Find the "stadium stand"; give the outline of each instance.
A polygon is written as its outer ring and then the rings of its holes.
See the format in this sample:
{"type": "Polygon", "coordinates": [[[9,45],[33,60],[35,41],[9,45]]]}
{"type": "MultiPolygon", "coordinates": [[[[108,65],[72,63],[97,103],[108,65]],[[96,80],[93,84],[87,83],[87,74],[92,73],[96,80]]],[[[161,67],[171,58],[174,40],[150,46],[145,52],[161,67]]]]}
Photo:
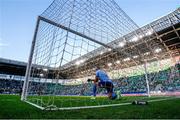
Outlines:
{"type": "MultiPolygon", "coordinates": [[[[179,63],[174,66],[165,70],[161,71],[160,70],[156,76],[156,72],[148,74],[148,78],[150,83],[150,91],[159,91],[163,92],[172,91],[180,91],[180,65],[179,63]]],[[[41,95],[41,94],[45,95],[52,94],[53,90],[50,89],[54,89],[55,85],[57,90],[55,94],[58,95],[91,95],[92,84],[89,83],[85,83],[76,85],[66,85],[60,84],[56,85],[55,83],[46,83],[40,82],[36,81],[38,82],[30,82],[31,86],[29,89],[31,89],[29,94],[36,94],[41,95]],[[45,87],[47,88],[45,90],[44,86],[45,87]]],[[[137,75],[139,76],[123,77],[118,79],[114,79],[113,81],[115,85],[116,90],[120,90],[122,94],[133,93],[145,93],[146,91],[145,75],[137,75]]],[[[12,75],[2,74],[1,72],[0,77],[0,94],[20,94],[22,91],[22,89],[24,78],[23,76],[12,75]]],[[[102,90],[98,92],[98,93],[102,95],[106,92],[102,90]]]]}

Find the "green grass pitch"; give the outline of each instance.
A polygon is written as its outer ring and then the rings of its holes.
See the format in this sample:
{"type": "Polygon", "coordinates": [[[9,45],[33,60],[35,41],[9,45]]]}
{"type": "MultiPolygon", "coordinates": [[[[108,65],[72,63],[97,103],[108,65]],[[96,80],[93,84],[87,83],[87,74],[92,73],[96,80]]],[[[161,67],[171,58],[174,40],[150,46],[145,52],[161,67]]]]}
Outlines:
{"type": "MultiPolygon", "coordinates": [[[[11,118],[17,119],[19,118],[24,119],[28,118],[33,119],[37,119],[41,118],[45,119],[49,118],[54,119],[52,118],[71,119],[75,118],[86,119],[110,119],[127,118],[131,119],[138,118],[136,119],[149,118],[176,118],[176,119],[180,118],[180,98],[171,99],[162,101],[150,102],[149,105],[128,105],[111,107],[99,108],[84,109],[74,110],[70,110],[48,111],[44,111],[30,105],[24,102],[20,101],[20,96],[12,95],[0,95],[0,118],[3,119],[13,119],[11,118]]],[[[55,99],[55,103],[58,107],[81,106],[86,104],[86,106],[107,104],[126,103],[131,102],[134,100],[142,99],[151,100],[161,99],[165,97],[153,97],[149,98],[145,97],[123,97],[119,100],[114,100],[114,101],[106,99],[105,97],[100,97],[95,100],[91,100],[86,97],[58,97],[58,96],[53,99],[55,99]],[[73,100],[77,102],[73,102],[69,100],[73,100]],[[86,102],[83,101],[86,100],[86,102]]],[[[44,101],[48,100],[48,97],[43,97],[44,101]]]]}

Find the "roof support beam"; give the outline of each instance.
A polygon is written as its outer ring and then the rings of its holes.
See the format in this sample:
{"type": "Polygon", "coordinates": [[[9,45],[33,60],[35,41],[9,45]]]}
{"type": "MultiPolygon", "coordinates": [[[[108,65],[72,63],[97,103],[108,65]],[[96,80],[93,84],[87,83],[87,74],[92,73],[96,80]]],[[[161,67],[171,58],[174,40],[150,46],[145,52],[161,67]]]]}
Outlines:
{"type": "MultiPolygon", "coordinates": [[[[176,29],[173,24],[171,19],[168,17],[168,19],[170,23],[173,28],[173,29],[180,40],[180,37],[176,29]]],[[[174,13],[173,15],[175,16],[174,13]]]]}

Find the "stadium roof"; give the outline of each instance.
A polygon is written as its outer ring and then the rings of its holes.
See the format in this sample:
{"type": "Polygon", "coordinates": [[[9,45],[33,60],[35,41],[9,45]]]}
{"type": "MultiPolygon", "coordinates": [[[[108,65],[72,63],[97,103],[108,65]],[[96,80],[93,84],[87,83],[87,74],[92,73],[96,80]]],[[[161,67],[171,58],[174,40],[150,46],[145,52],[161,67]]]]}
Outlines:
{"type": "MultiPolygon", "coordinates": [[[[7,59],[1,58],[0,59],[0,74],[5,74],[14,75],[25,76],[26,69],[27,63],[14,60],[7,59]]],[[[33,65],[33,67],[37,68],[35,69],[39,71],[39,73],[43,73],[47,71],[45,70],[49,70],[49,74],[48,76],[50,79],[53,73],[54,72],[52,68],[44,66],[38,65],[33,65]]],[[[35,77],[39,77],[38,75],[35,77]]]]}
{"type": "Polygon", "coordinates": [[[152,61],[164,59],[180,55],[180,8],[178,8],[178,9],[171,13],[165,16],[161,17],[161,18],[130,33],[122,37],[107,44],[109,47],[104,46],[99,48],[72,61],[62,66],[60,69],[62,73],[71,78],[75,77],[76,78],[83,77],[88,75],[92,75],[94,72],[93,68],[98,65],[108,70],[110,66],[114,68],[115,69],[120,69],[133,66],[139,65],[144,63],[144,61],[152,61]],[[78,62],[82,64],[77,65],[78,62]],[[79,61],[83,61],[84,62],[79,62],[79,61]]]}
{"type": "Polygon", "coordinates": [[[6,74],[15,75],[19,75],[24,76],[25,74],[26,67],[27,63],[23,62],[19,62],[19,61],[12,60],[1,58],[0,59],[0,70],[1,68],[0,74],[6,74]]]}

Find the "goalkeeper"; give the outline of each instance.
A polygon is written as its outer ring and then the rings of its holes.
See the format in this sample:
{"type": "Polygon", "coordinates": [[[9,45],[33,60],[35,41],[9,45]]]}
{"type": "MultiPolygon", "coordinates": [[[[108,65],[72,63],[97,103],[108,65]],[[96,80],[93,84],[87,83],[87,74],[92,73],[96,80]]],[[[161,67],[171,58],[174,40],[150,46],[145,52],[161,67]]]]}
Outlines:
{"type": "Polygon", "coordinates": [[[94,100],[96,96],[97,86],[99,86],[101,88],[106,88],[108,95],[109,99],[113,99],[112,100],[117,98],[117,96],[114,92],[113,89],[114,87],[112,81],[111,81],[106,73],[98,67],[96,67],[96,75],[95,79],[88,79],[88,82],[93,81],[94,83],[93,88],[93,92],[94,100]]]}

